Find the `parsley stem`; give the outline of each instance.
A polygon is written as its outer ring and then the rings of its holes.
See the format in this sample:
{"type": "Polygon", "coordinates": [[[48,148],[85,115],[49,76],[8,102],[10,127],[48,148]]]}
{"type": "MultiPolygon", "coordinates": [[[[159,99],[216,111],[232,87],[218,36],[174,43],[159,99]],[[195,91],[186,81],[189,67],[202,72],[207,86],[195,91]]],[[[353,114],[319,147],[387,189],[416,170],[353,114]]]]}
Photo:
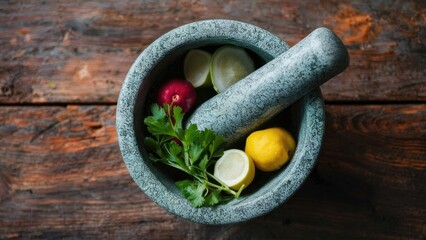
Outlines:
{"type": "Polygon", "coordinates": [[[212,184],[210,185],[219,189],[220,188],[231,194],[236,197],[239,195],[238,193],[230,188],[223,182],[217,178],[212,174],[206,171],[206,173],[209,177],[213,178],[216,182],[220,183],[222,186],[217,185],[210,182],[207,183],[212,184]]]}
{"type": "Polygon", "coordinates": [[[189,154],[188,152],[189,150],[187,145],[184,141],[180,140],[182,142],[184,155],[184,161],[187,167],[190,168],[191,168],[191,166],[189,158],[189,154]]]}

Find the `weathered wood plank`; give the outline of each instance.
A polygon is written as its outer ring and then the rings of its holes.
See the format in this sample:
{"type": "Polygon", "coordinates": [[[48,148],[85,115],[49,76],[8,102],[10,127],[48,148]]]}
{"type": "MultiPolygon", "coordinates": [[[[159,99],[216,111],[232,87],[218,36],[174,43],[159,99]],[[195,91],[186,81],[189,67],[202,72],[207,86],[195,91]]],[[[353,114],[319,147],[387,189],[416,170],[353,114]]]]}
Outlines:
{"type": "Polygon", "coordinates": [[[0,103],[88,102],[115,102],[124,77],[133,61],[142,50],[155,39],[170,30],[185,23],[202,19],[217,18],[228,18],[248,22],[269,30],[293,45],[315,28],[321,26],[327,26],[339,35],[350,50],[351,64],[348,70],[323,86],[325,98],[329,101],[346,101],[350,100],[373,101],[424,101],[426,97],[426,54],[426,19],[425,2],[420,0],[401,1],[391,3],[385,0],[375,1],[283,1],[205,1],[109,1],[0,1],[0,8],[0,103]]]}
{"type": "Polygon", "coordinates": [[[169,214],[147,198],[134,183],[130,177],[120,157],[115,130],[115,106],[76,106],[60,107],[52,106],[50,107],[0,107],[0,130],[0,239],[19,238],[52,239],[65,238],[84,239],[111,238],[115,239],[154,236],[159,239],[185,239],[198,231],[201,225],[188,224],[169,214]]]}
{"type": "Polygon", "coordinates": [[[133,238],[178,239],[280,239],[284,236],[290,239],[419,239],[425,238],[426,192],[426,138],[426,105],[328,105],[325,142],[324,147],[315,170],[302,189],[285,204],[269,214],[245,223],[222,226],[206,226],[185,221],[171,215],[148,199],[132,181],[120,157],[115,132],[115,106],[44,106],[36,107],[14,106],[0,107],[0,238],[9,239],[21,238],[42,239],[133,238]]]}

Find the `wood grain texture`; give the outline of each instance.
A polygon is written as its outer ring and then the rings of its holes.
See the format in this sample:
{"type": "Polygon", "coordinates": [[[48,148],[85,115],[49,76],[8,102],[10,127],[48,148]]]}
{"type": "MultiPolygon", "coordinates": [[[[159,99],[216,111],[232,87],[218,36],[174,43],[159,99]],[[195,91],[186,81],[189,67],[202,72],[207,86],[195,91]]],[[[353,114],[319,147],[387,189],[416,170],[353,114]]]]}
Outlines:
{"type": "Polygon", "coordinates": [[[122,0],[24,1],[0,1],[0,239],[372,239],[426,239],[426,104],[426,2],[421,0],[395,1],[337,0],[279,1],[272,0],[244,1],[177,0],[139,1],[122,0]],[[324,145],[316,167],[302,188],[288,202],[269,214],[244,223],[219,226],[209,226],[192,223],[172,215],[156,205],[133,182],[120,156],[115,129],[115,104],[124,77],[136,57],[154,40],[171,29],[186,23],[211,18],[238,19],[266,29],[293,45],[317,27],[326,26],[333,30],[350,50],[351,64],[346,71],[322,86],[326,102],[326,132],[324,145]]]}
{"type": "Polygon", "coordinates": [[[426,105],[339,105],[326,106],[326,128],[325,143],[316,168],[302,188],[288,202],[269,214],[244,223],[220,226],[207,226],[188,222],[170,214],[156,205],[141,192],[131,179],[121,159],[115,133],[115,106],[2,106],[0,112],[0,239],[213,239],[315,239],[424,239],[426,235],[426,136],[426,105]]]}
{"type": "Polygon", "coordinates": [[[330,27],[343,41],[350,51],[351,66],[343,73],[327,83],[322,87],[326,101],[426,101],[426,42],[426,2],[421,0],[399,1],[390,2],[386,0],[373,1],[361,0],[326,1],[322,0],[296,1],[275,1],[271,0],[255,1],[238,0],[234,1],[189,0],[169,1],[80,1],[0,1],[0,103],[58,103],[62,102],[87,103],[115,103],[124,77],[132,63],[142,50],[154,40],[166,32],[180,25],[202,19],[223,18],[239,20],[254,24],[271,31],[292,45],[300,40],[315,28],[322,26],[330,27]]]}

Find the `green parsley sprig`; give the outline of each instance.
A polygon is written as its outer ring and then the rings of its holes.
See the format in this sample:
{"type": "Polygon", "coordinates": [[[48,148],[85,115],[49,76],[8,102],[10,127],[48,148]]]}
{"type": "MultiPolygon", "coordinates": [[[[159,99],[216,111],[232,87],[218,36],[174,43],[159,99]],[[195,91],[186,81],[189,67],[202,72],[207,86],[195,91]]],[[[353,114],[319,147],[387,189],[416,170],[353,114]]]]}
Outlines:
{"type": "Polygon", "coordinates": [[[160,162],[180,170],[188,174],[192,178],[184,180],[177,181],[176,186],[193,207],[212,206],[230,199],[239,197],[243,187],[236,191],[231,189],[207,170],[213,164],[223,155],[223,146],[224,148],[223,136],[217,135],[212,131],[208,129],[200,131],[195,124],[190,124],[187,130],[183,128],[184,113],[179,106],[172,106],[165,104],[163,108],[154,103],[151,107],[152,115],[145,118],[144,122],[152,136],[146,137],[144,142],[149,152],[149,158],[155,162],[160,162]]]}

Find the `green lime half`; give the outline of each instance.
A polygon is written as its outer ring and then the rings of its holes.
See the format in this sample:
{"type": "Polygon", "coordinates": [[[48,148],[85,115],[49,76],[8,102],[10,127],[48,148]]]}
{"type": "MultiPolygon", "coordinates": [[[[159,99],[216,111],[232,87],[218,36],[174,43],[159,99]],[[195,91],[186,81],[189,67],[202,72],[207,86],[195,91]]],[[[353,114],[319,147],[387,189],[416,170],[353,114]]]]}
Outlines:
{"type": "Polygon", "coordinates": [[[211,86],[211,82],[209,72],[209,67],[211,58],[211,54],[205,51],[198,49],[191,49],[186,55],[184,61],[184,73],[186,80],[190,82],[195,87],[200,87],[211,86]]]}
{"type": "Polygon", "coordinates": [[[219,48],[214,52],[210,65],[210,74],[214,88],[218,93],[223,91],[228,87],[247,76],[255,70],[255,66],[253,61],[246,51],[242,48],[234,46],[227,45],[219,48]]]}

